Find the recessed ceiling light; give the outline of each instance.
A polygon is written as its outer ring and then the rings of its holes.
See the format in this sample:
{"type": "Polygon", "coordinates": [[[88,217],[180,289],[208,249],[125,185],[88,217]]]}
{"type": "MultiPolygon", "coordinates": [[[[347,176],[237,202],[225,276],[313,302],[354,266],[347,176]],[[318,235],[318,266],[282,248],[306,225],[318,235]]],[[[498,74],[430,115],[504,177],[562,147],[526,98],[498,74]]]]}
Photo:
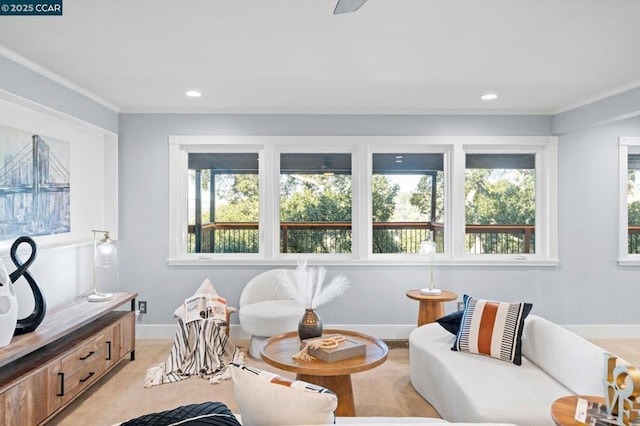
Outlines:
{"type": "Polygon", "coordinates": [[[488,93],[481,96],[482,101],[483,100],[494,100],[498,98],[498,95],[494,93],[488,93]]]}
{"type": "Polygon", "coordinates": [[[198,91],[194,90],[189,90],[185,92],[185,95],[189,97],[193,97],[194,98],[202,96],[202,93],[198,91]]]}

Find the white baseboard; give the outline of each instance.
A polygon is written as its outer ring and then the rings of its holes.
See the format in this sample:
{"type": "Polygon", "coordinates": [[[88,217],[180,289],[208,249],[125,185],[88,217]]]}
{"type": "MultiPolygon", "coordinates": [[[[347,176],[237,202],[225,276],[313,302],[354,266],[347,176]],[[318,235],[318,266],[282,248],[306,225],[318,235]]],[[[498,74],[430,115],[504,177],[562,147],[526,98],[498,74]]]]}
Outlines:
{"type": "MultiPolygon", "coordinates": [[[[407,339],[409,334],[415,327],[415,325],[350,325],[325,325],[324,329],[341,329],[359,332],[377,337],[381,339],[407,339]]],[[[176,328],[176,324],[136,324],[136,338],[141,339],[171,339],[175,336],[176,328]]],[[[230,337],[233,339],[249,339],[251,336],[242,330],[238,324],[231,324],[230,337]]]]}
{"type": "MultiPolygon", "coordinates": [[[[565,325],[566,328],[587,339],[629,339],[640,338],[640,324],[593,324],[591,325],[565,325]]],[[[409,333],[416,327],[415,324],[405,325],[374,324],[366,325],[357,325],[350,324],[346,325],[325,325],[325,329],[338,329],[349,330],[359,332],[387,340],[397,340],[408,339],[409,333]]],[[[138,324],[136,327],[136,337],[139,339],[172,339],[176,333],[175,324],[138,324]]],[[[244,332],[238,324],[231,324],[230,335],[232,339],[249,339],[251,336],[244,332]]]]}

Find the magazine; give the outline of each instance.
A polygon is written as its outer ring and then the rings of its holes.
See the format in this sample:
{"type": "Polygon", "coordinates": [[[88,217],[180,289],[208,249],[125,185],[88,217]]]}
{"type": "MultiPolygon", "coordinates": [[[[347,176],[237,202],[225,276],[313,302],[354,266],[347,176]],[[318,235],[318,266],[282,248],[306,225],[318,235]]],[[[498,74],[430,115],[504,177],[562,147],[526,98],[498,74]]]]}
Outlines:
{"type": "Polygon", "coordinates": [[[208,319],[212,319],[218,322],[226,324],[226,315],[227,303],[225,299],[216,295],[195,295],[184,300],[185,316],[185,323],[197,320],[208,319]]]}
{"type": "Polygon", "coordinates": [[[602,404],[598,402],[581,398],[578,398],[576,406],[576,412],[575,419],[583,424],[592,426],[607,425],[618,425],[616,417],[610,415],[607,411],[606,404],[602,404]]]}

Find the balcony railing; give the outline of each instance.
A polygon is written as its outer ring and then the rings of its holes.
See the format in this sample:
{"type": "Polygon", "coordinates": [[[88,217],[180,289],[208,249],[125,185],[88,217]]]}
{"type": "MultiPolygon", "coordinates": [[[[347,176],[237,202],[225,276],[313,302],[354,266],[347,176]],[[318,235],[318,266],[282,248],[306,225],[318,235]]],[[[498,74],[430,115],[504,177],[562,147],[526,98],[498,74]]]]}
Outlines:
{"type": "Polygon", "coordinates": [[[535,252],[535,225],[466,225],[465,251],[469,254],[530,254],[535,252]]]}
{"type": "MultiPolygon", "coordinates": [[[[282,222],[280,226],[280,249],[282,253],[351,253],[352,243],[352,234],[351,223],[339,222],[318,222],[312,223],[282,222]]],[[[242,222],[205,223],[197,230],[195,225],[188,225],[188,253],[259,253],[258,223],[242,222]]],[[[535,225],[466,225],[465,252],[472,254],[488,253],[493,254],[526,254],[535,252],[535,225]]],[[[418,253],[420,242],[426,238],[429,231],[433,231],[438,253],[444,251],[444,228],[442,224],[427,222],[373,222],[372,247],[373,253],[418,253]]],[[[636,239],[636,250],[640,239],[640,226],[634,235],[636,239]]]]}
{"type": "Polygon", "coordinates": [[[640,254],[640,225],[628,225],[628,254],[640,254]]]}

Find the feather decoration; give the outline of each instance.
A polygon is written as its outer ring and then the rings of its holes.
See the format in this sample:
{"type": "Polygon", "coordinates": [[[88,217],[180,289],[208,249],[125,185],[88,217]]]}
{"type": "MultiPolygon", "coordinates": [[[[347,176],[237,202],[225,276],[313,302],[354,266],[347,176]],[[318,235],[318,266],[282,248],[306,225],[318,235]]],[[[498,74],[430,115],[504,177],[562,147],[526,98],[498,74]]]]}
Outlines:
{"type": "MultiPolygon", "coordinates": [[[[331,301],[332,300],[344,294],[349,287],[349,280],[343,275],[341,274],[336,276],[325,286],[322,281],[318,281],[318,287],[320,287],[320,291],[318,291],[312,302],[311,308],[316,308],[331,301]]],[[[318,268],[323,270],[325,268],[318,268]]]]}
{"type": "Polygon", "coordinates": [[[307,262],[303,260],[298,262],[297,268],[289,273],[283,272],[281,278],[284,289],[288,295],[302,305],[308,308],[314,309],[342,295],[349,287],[349,280],[343,275],[339,275],[335,277],[325,286],[326,270],[324,267],[312,268],[307,268],[307,262]]]}
{"type": "Polygon", "coordinates": [[[309,303],[312,298],[312,289],[308,284],[308,271],[306,265],[306,261],[300,261],[297,267],[294,271],[284,271],[280,274],[284,289],[288,296],[295,300],[300,304],[304,306],[309,306],[309,303]]]}

